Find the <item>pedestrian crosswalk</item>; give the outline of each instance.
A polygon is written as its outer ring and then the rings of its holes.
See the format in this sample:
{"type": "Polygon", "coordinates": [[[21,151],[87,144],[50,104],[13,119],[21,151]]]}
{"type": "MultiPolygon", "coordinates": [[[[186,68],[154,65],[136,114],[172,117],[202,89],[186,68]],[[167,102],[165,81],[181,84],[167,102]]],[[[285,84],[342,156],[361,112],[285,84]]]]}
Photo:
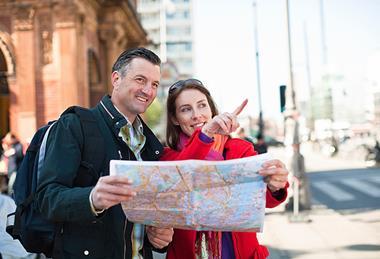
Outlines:
{"type": "Polygon", "coordinates": [[[360,179],[345,179],[341,182],[345,185],[346,185],[359,192],[361,192],[372,197],[376,198],[380,198],[380,188],[371,183],[363,181],[360,181],[360,179]]]}
{"type": "MultiPolygon", "coordinates": [[[[354,201],[359,195],[363,197],[363,195],[368,197],[369,199],[373,199],[378,200],[380,197],[380,174],[365,178],[356,177],[358,178],[336,178],[332,180],[327,178],[328,179],[316,179],[311,181],[312,190],[314,190],[314,194],[319,193],[324,196],[337,202],[343,202],[354,201]]],[[[380,199],[379,204],[380,206],[380,199]]]]}
{"type": "Polygon", "coordinates": [[[351,194],[341,189],[335,185],[331,183],[324,181],[319,182],[313,183],[313,187],[317,188],[320,191],[326,194],[336,201],[346,201],[353,200],[355,199],[354,195],[351,194]]]}
{"type": "Polygon", "coordinates": [[[375,178],[371,179],[371,181],[376,183],[380,184],[380,177],[375,178]]]}

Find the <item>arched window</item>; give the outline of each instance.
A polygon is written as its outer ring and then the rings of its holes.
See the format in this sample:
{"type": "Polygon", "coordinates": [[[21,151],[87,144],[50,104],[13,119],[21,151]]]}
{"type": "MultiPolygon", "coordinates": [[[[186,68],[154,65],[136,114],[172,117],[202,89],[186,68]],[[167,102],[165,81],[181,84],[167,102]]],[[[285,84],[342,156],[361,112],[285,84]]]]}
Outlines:
{"type": "Polygon", "coordinates": [[[0,137],[4,136],[9,130],[9,89],[7,77],[7,72],[8,72],[6,60],[3,53],[0,48],[0,137]]]}
{"type": "Polygon", "coordinates": [[[103,84],[102,86],[101,74],[98,57],[97,56],[95,52],[91,49],[89,49],[87,53],[88,53],[88,75],[89,89],[90,105],[91,107],[97,104],[98,102],[102,97],[105,93],[106,89],[105,91],[103,84]]]}

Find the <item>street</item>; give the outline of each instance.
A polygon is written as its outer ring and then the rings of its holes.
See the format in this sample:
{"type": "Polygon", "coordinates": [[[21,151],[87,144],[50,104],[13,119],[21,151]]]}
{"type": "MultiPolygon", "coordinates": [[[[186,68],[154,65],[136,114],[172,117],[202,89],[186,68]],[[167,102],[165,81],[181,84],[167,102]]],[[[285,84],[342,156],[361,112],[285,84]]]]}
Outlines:
{"type": "Polygon", "coordinates": [[[322,204],[343,214],[351,213],[359,211],[380,209],[380,169],[372,168],[366,169],[350,169],[335,171],[313,172],[308,174],[309,180],[310,181],[313,204],[322,204]]]}
{"type": "MultiPolygon", "coordinates": [[[[315,259],[322,258],[335,259],[358,258],[363,259],[380,258],[380,168],[366,168],[363,161],[338,156],[333,158],[325,156],[318,152],[313,151],[311,147],[306,144],[303,149],[312,198],[312,209],[308,211],[302,211],[296,218],[292,211],[285,211],[284,205],[268,211],[265,220],[263,233],[259,234],[260,241],[270,249],[270,259],[285,259],[289,258],[306,259],[315,259]]],[[[284,149],[272,149],[273,156],[286,161],[284,149]]]]}

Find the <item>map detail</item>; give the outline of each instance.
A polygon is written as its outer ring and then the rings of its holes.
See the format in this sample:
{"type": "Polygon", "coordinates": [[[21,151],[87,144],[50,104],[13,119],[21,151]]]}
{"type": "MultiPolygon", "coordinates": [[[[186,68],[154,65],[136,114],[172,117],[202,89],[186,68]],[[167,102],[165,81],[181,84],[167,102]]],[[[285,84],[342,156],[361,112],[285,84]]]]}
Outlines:
{"type": "Polygon", "coordinates": [[[132,200],[122,203],[123,210],[129,220],[138,223],[160,227],[171,227],[185,229],[219,231],[253,231],[262,232],[265,210],[266,185],[258,172],[262,163],[270,159],[269,154],[264,154],[245,158],[223,161],[190,160],[165,162],[111,160],[110,165],[111,175],[127,175],[133,182],[133,189],[138,193],[132,200]]]}

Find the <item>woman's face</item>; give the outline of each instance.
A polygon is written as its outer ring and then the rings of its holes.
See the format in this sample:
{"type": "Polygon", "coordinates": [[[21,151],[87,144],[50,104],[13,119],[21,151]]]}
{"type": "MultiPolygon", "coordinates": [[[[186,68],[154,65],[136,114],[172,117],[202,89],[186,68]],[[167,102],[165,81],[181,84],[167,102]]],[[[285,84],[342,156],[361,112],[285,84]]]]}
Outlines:
{"type": "Polygon", "coordinates": [[[172,120],[175,125],[179,125],[181,129],[187,136],[191,136],[194,131],[198,128],[202,128],[205,123],[212,119],[212,112],[206,97],[203,93],[195,89],[186,89],[181,92],[178,96],[175,102],[176,111],[175,112],[175,118],[172,118],[172,120]]]}

